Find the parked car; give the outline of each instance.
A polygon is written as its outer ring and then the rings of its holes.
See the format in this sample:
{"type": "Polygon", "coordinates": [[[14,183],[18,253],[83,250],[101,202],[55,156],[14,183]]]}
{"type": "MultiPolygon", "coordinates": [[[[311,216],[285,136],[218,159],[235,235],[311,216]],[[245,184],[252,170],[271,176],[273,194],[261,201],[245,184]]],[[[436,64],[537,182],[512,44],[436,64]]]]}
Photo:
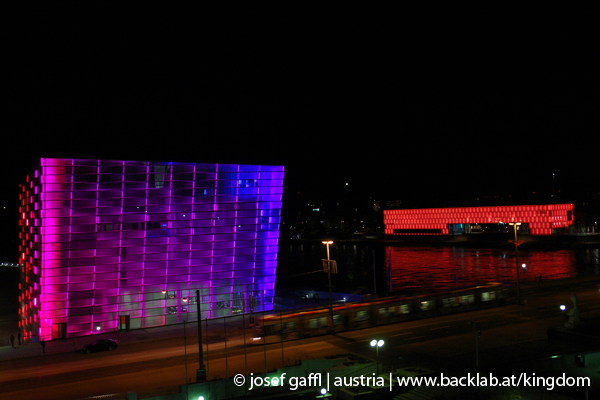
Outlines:
{"type": "Polygon", "coordinates": [[[93,343],[83,346],[82,351],[87,354],[92,352],[103,351],[107,351],[105,350],[111,351],[117,348],[118,344],[116,340],[108,339],[102,339],[93,343]]]}

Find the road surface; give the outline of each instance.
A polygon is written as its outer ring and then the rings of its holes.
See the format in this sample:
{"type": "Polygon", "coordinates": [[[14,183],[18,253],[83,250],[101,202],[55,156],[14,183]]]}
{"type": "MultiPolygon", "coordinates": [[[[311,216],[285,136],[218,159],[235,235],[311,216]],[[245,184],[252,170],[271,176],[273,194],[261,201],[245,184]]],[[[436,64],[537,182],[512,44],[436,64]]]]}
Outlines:
{"type": "MultiPolygon", "coordinates": [[[[291,365],[310,358],[322,358],[329,355],[352,353],[374,360],[375,354],[369,343],[373,338],[386,340],[379,359],[388,367],[422,365],[440,370],[472,368],[475,362],[475,334],[472,327],[474,321],[482,331],[480,346],[480,365],[516,362],[563,351],[572,351],[573,347],[551,347],[546,340],[547,327],[562,325],[563,318],[559,309],[561,302],[568,305],[572,287],[557,287],[542,293],[524,293],[525,306],[509,305],[502,307],[402,323],[307,339],[274,344],[265,347],[258,343],[243,346],[244,341],[242,335],[229,339],[225,350],[223,343],[210,343],[207,366],[210,379],[232,377],[236,374],[259,373],[286,365],[291,365]]],[[[121,345],[116,351],[88,354],[69,352],[0,362],[0,399],[36,399],[53,400],[77,399],[112,393],[136,392],[140,395],[156,395],[178,391],[177,386],[186,383],[186,357],[187,361],[187,380],[193,382],[198,364],[198,348],[196,332],[190,329],[184,347],[184,338],[180,336],[167,339],[121,345]]],[[[600,316],[600,295],[596,281],[587,281],[575,287],[582,317],[600,316]]],[[[252,342],[247,335],[246,343],[252,342]]]]}

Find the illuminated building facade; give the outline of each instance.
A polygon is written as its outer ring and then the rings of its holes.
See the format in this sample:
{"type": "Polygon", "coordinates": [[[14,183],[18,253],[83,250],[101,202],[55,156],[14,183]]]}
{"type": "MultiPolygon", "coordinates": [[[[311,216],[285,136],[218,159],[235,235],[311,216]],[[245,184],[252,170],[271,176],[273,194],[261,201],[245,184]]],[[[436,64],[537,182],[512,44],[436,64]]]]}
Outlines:
{"type": "Polygon", "coordinates": [[[551,235],[554,230],[569,228],[574,223],[574,204],[552,204],[550,205],[536,205],[484,207],[445,208],[384,210],[385,235],[443,235],[469,233],[481,228],[485,224],[489,225],[503,223],[521,223],[531,235],[551,235]]]}
{"type": "Polygon", "coordinates": [[[20,328],[25,337],[52,339],[106,332],[127,328],[141,328],[196,320],[198,305],[203,319],[257,311],[272,309],[275,283],[284,171],[283,166],[238,165],[43,158],[20,186],[20,262],[23,266],[20,285],[20,328]]]}

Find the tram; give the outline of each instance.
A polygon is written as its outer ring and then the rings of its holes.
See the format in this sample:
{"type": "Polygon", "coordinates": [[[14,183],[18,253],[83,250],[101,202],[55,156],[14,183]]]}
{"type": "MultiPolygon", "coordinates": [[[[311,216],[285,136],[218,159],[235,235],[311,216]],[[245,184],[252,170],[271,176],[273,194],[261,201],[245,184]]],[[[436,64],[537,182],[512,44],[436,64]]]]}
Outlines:
{"type": "MultiPolygon", "coordinates": [[[[503,305],[507,296],[507,290],[505,286],[499,283],[489,283],[484,285],[429,294],[406,297],[392,297],[373,301],[340,305],[333,308],[333,324],[334,332],[341,332],[419,319],[489,308],[503,305]]],[[[303,311],[284,312],[262,316],[257,316],[254,331],[253,344],[271,343],[327,334],[329,324],[329,308],[320,308],[303,311]]]]}

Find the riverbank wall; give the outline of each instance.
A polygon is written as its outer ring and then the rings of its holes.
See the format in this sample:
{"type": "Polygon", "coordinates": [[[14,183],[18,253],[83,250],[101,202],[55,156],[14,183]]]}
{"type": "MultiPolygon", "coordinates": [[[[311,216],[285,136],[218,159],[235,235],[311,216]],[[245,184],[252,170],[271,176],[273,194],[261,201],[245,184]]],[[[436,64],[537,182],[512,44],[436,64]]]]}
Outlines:
{"type": "MultiPolygon", "coordinates": [[[[281,244],[295,244],[320,242],[324,240],[332,240],[340,243],[349,242],[368,242],[399,245],[418,246],[456,246],[502,248],[514,248],[514,236],[510,234],[493,233],[450,235],[386,235],[382,233],[374,233],[366,234],[358,233],[356,234],[307,235],[302,236],[288,237],[283,236],[280,240],[281,244]]],[[[572,234],[544,236],[519,235],[520,248],[553,250],[558,249],[585,248],[600,248],[600,234],[593,234],[572,234]]]]}

